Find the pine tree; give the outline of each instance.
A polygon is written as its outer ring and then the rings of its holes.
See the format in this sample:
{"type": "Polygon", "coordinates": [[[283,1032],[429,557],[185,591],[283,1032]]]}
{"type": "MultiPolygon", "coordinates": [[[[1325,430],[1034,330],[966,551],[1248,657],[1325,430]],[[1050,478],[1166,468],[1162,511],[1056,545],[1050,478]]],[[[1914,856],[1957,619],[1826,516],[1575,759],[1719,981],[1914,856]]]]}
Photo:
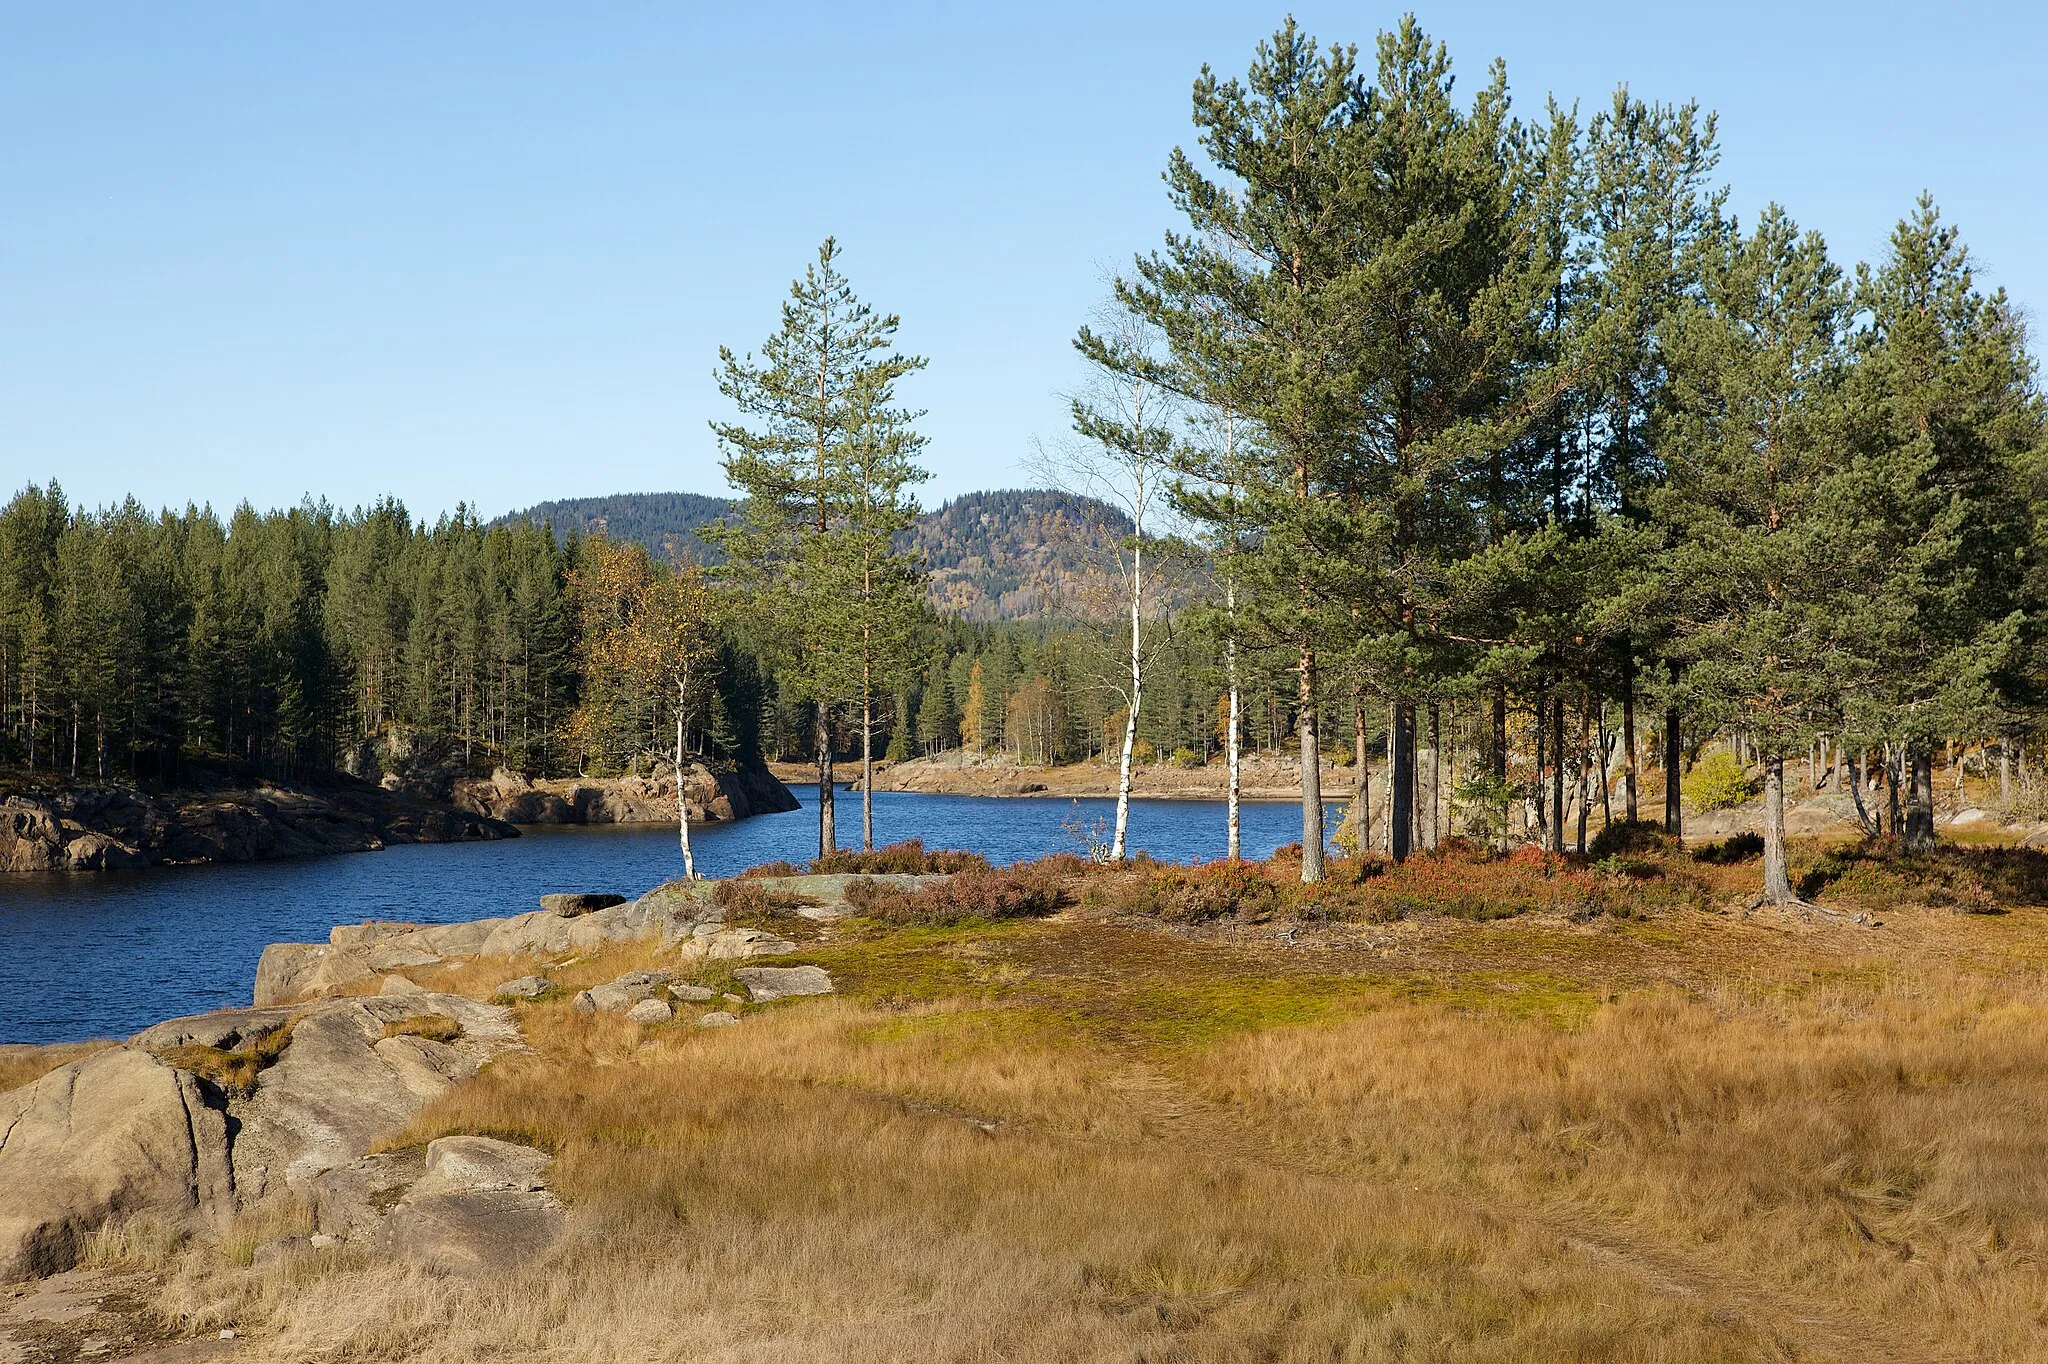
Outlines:
{"type": "Polygon", "coordinates": [[[1838,711],[1843,681],[1836,644],[1844,578],[1853,569],[1855,548],[1843,514],[1847,460],[1841,393],[1849,294],[1819,235],[1801,234],[1782,210],[1772,206],[1746,238],[1728,229],[1703,246],[1702,298],[1681,311],[1672,330],[1670,353],[1676,414],[1661,430],[1668,480],[1651,501],[1672,539],[1664,576],[1678,587],[1676,653],[1691,669],[1693,687],[1715,720],[1740,719],[1760,750],[1765,778],[1764,899],[1796,904],[1786,862],[1783,767],[1838,711]]]}
{"type": "Polygon", "coordinates": [[[785,698],[811,704],[819,790],[819,855],[835,848],[832,706],[861,688],[860,623],[847,609],[861,584],[858,538],[842,534],[861,496],[847,445],[892,403],[893,383],[925,362],[890,350],[900,320],[860,302],[837,267],[838,247],[829,238],[783,305],[780,329],[764,343],[759,360],[720,348],[720,391],[738,407],[745,421],[712,424],[724,452],[727,481],[746,496],[740,519],[702,533],[730,557],[723,573],[772,621],[783,650],[778,662],[785,698]]]}
{"type": "Polygon", "coordinates": [[[1855,689],[1855,730],[1903,749],[1906,780],[1905,844],[1924,852],[1935,840],[1931,763],[1934,746],[1949,735],[1995,733],[2007,724],[2009,698],[2027,634],[2024,570],[2032,533],[2021,464],[2040,443],[2044,422],[2023,324],[2001,290],[1988,296],[1975,287],[1972,261],[1958,233],[1923,194],[1913,215],[1896,225],[1880,267],[1860,269],[1855,302],[1869,321],[1857,338],[1852,410],[1858,416],[1857,461],[1848,505],[1854,509],[1855,537],[1874,551],[1844,647],[1863,664],[1855,689]]]}

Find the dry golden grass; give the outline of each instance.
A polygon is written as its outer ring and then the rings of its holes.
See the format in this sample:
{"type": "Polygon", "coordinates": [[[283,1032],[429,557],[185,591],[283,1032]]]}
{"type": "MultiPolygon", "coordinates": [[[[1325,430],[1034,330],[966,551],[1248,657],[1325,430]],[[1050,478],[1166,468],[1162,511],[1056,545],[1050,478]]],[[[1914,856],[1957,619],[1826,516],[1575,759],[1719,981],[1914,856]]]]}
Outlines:
{"type": "MultiPolygon", "coordinates": [[[[457,1282],[335,1251],[250,1271],[220,1256],[190,1261],[165,1301],[195,1327],[241,1326],[252,1358],[472,1360],[2021,1360],[2048,1353],[2048,910],[2018,907],[1998,916],[1906,909],[1876,932],[1686,909],[1642,920],[1223,925],[1177,931],[1088,917],[934,930],[845,925],[798,957],[831,967],[847,993],[752,1010],[741,1027],[708,1032],[573,1014],[565,997],[519,1007],[534,1051],[503,1059],[424,1114],[404,1142],[467,1130],[534,1142],[558,1154],[552,1181],[574,1206],[571,1238],[552,1258],[500,1279],[457,1282]]],[[[660,959],[638,947],[550,973],[575,988],[660,959]]],[[[488,963],[433,977],[480,995],[519,969],[488,963]]]]}
{"type": "Polygon", "coordinates": [[[0,1094],[30,1083],[51,1071],[115,1045],[112,1040],[94,1040],[85,1042],[44,1045],[0,1044],[0,1094]]]}

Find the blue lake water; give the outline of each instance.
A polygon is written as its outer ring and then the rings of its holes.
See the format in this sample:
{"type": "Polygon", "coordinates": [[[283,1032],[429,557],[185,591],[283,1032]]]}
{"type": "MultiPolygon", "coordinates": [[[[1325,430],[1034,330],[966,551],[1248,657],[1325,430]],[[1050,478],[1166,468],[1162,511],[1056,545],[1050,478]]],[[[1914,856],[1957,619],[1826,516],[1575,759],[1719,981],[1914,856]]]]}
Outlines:
{"type": "MultiPolygon", "coordinates": [[[[378,852],[260,863],[62,875],[0,876],[0,1044],[127,1035],[159,1019],[249,1003],[260,950],[272,941],[325,941],[330,926],[373,918],[445,923],[530,910],[541,893],[564,890],[609,891],[634,895],[682,873],[674,828],[597,826],[528,829],[522,838],[497,842],[399,846],[378,852]]],[[[921,837],[927,847],[975,850],[999,864],[1082,846],[1077,832],[1114,814],[1108,799],[994,798],[883,792],[875,795],[877,844],[921,837]]],[[[815,789],[798,789],[804,810],[692,830],[700,874],[721,877],[773,859],[807,861],[816,848],[815,789]]],[[[1142,800],[1132,805],[1131,846],[1166,861],[1209,860],[1223,855],[1224,805],[1216,801],[1142,800]]],[[[1247,802],[1240,818],[1244,854],[1258,858],[1301,836],[1297,805],[1247,802]]],[[[859,844],[859,795],[842,792],[837,803],[841,845],[859,844]]]]}

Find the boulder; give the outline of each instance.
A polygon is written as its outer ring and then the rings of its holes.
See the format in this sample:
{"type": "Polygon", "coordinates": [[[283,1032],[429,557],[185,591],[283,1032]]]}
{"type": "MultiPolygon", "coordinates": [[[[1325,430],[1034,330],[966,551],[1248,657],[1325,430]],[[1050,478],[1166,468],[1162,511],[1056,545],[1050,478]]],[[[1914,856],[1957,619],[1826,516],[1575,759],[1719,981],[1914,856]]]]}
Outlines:
{"type": "Polygon", "coordinates": [[[64,855],[66,834],[56,813],[43,802],[19,796],[11,796],[0,802],[0,871],[47,871],[61,869],[67,864],[64,855]]]}
{"type": "Polygon", "coordinates": [[[674,999],[689,1002],[708,1002],[716,997],[714,991],[706,987],[693,984],[680,984],[671,982],[667,988],[674,999]]]}
{"type": "Polygon", "coordinates": [[[658,998],[649,998],[639,1001],[626,1011],[626,1017],[631,1022],[650,1025],[667,1023],[673,1020],[674,1012],[670,1004],[658,998]]]}
{"type": "Polygon", "coordinates": [[[668,976],[661,972],[640,971],[626,973],[613,981],[581,992],[572,1003],[577,1012],[627,1012],[637,1005],[653,998],[656,988],[666,982],[668,976]]]}
{"type": "Polygon", "coordinates": [[[736,1025],[739,1021],[738,1017],[730,1012],[722,1011],[713,1011],[700,1016],[696,1022],[696,1026],[703,1028],[715,1028],[736,1025]]]}
{"type": "Polygon", "coordinates": [[[394,996],[427,993],[426,988],[407,977],[395,974],[384,977],[378,992],[380,996],[394,996]]]}
{"type": "Polygon", "coordinates": [[[503,1269],[545,1251],[559,1241],[566,1227],[566,1212],[560,1200],[545,1187],[544,1175],[552,1159],[540,1151],[489,1138],[459,1135],[438,1139],[427,1146],[423,1173],[398,1200],[378,1231],[378,1248],[416,1261],[433,1272],[469,1276],[503,1269]]]}
{"type": "Polygon", "coordinates": [[[736,970],[733,975],[747,988],[753,1002],[765,1002],[787,997],[822,995],[836,991],[828,972],[816,966],[791,967],[747,967],[736,970]]]}
{"type": "Polygon", "coordinates": [[[528,975],[504,982],[493,991],[493,998],[529,1000],[537,998],[550,989],[550,983],[544,976],[528,975]]]}
{"type": "Polygon", "coordinates": [[[64,849],[66,865],[71,870],[95,870],[145,867],[151,865],[150,856],[102,833],[84,832],[72,839],[64,849]]]}
{"type": "Polygon", "coordinates": [[[270,943],[259,957],[252,1002],[260,1007],[331,994],[344,987],[368,980],[377,974],[361,951],[345,950],[325,944],[270,943]]]}
{"type": "Polygon", "coordinates": [[[31,1084],[0,1096],[0,1282],[44,1276],[73,1266],[89,1233],[109,1220],[143,1214],[185,1227],[231,1208],[234,1194],[226,1114],[193,1076],[175,1070],[140,1049],[116,1048],[50,1072],[31,1084]]]}
{"type": "Polygon", "coordinates": [[[542,908],[564,918],[573,918],[626,903],[626,896],[606,893],[553,893],[542,895],[539,900],[542,908]]]}

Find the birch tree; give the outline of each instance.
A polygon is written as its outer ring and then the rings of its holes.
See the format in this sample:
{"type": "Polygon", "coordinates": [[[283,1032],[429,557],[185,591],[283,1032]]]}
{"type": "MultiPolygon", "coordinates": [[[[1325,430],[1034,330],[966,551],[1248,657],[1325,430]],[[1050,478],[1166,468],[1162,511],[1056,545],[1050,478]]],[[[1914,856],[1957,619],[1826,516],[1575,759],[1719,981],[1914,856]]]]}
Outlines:
{"type": "Polygon", "coordinates": [[[1145,623],[1152,602],[1146,577],[1145,550],[1157,514],[1162,508],[1175,449],[1169,394],[1159,381],[1151,334],[1137,316],[1122,310],[1104,313],[1099,330],[1083,326],[1074,343],[1096,372],[1091,393],[1070,401],[1072,424],[1077,437],[1047,461],[1049,473],[1072,491],[1098,497],[1118,507],[1129,520],[1129,533],[1117,549],[1117,569],[1122,588],[1122,614],[1128,637],[1125,675],[1110,685],[1124,703],[1117,800],[1109,859],[1122,862],[1126,855],[1133,757],[1144,696],[1146,657],[1145,623]]]}

